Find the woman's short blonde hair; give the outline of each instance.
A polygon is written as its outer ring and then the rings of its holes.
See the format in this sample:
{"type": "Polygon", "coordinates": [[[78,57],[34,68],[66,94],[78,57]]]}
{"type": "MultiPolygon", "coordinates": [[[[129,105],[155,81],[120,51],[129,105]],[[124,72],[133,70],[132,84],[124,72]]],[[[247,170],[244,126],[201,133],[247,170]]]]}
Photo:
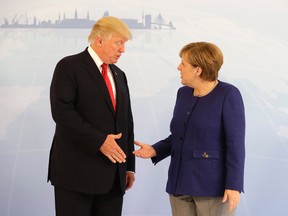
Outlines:
{"type": "Polygon", "coordinates": [[[198,67],[199,66],[202,70],[202,72],[200,76],[203,80],[210,81],[215,81],[218,77],[218,73],[223,63],[223,55],[221,50],[215,45],[211,43],[205,42],[193,42],[195,43],[190,43],[186,45],[180,50],[179,54],[181,58],[183,58],[194,67],[198,67]]]}
{"type": "Polygon", "coordinates": [[[88,38],[88,42],[91,43],[93,43],[95,38],[98,36],[100,36],[103,38],[108,38],[113,34],[124,38],[127,40],[131,39],[132,37],[132,35],[126,23],[125,23],[121,20],[115,17],[111,16],[106,16],[97,21],[92,28],[92,29],[88,38]]]}

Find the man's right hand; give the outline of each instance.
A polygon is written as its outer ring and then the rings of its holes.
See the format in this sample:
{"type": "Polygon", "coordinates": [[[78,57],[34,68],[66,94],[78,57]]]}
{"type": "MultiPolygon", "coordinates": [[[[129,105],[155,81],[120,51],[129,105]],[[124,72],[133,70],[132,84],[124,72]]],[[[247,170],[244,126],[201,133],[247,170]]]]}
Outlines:
{"type": "Polygon", "coordinates": [[[126,156],[122,149],[120,147],[115,140],[118,139],[120,139],[122,135],[121,133],[117,134],[109,134],[104,142],[100,148],[100,150],[105,156],[109,158],[111,162],[116,163],[116,162],[121,163],[127,162],[126,161],[126,156]]]}

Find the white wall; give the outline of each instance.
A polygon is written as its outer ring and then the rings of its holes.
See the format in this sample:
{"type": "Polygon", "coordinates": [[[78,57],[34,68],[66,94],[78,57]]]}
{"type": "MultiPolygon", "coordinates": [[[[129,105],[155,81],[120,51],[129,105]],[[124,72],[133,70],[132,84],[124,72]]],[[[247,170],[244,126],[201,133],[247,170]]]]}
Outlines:
{"type": "MultiPolygon", "coordinates": [[[[288,47],[288,2],[284,0],[263,1],[253,0],[236,1],[232,0],[173,1],[137,0],[124,0],[120,2],[115,0],[95,1],[84,0],[78,1],[57,0],[35,1],[10,0],[1,3],[0,14],[0,25],[4,25],[4,18],[24,23],[32,24],[34,15],[38,21],[51,20],[52,23],[65,13],[66,18],[73,18],[76,8],[78,12],[78,18],[85,18],[88,10],[91,19],[96,20],[108,9],[111,15],[121,18],[136,18],[140,20],[142,13],[149,14],[154,18],[160,14],[168,21],[172,21],[177,30],[132,30],[134,38],[127,45],[126,53],[121,57],[118,64],[128,75],[134,114],[136,140],[153,143],[169,135],[169,124],[175,100],[176,92],[180,85],[179,73],[176,68],[180,60],[177,52],[187,43],[197,41],[208,41],[217,44],[223,51],[225,60],[220,76],[220,80],[232,83],[241,90],[245,104],[247,120],[245,188],[238,211],[239,216],[252,216],[257,215],[266,216],[287,215],[288,211],[287,201],[288,187],[288,75],[287,71],[288,47]]],[[[48,157],[55,124],[51,119],[49,100],[49,85],[55,65],[64,56],[80,52],[86,48],[89,29],[0,28],[0,216],[54,216],[53,188],[46,181],[48,157]]],[[[170,207],[165,188],[169,158],[155,167],[150,160],[137,160],[136,186],[125,195],[124,216],[170,216],[170,207]]]]}

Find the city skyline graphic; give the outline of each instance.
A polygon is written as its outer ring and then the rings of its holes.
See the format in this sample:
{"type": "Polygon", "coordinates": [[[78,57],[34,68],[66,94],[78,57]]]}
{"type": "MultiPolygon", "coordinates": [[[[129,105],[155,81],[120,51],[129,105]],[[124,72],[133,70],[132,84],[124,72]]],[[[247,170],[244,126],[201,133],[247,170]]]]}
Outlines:
{"type": "MultiPolygon", "coordinates": [[[[15,14],[11,20],[4,16],[4,24],[1,25],[0,28],[63,28],[61,29],[70,28],[74,28],[79,29],[84,28],[91,28],[96,21],[91,19],[90,18],[90,11],[87,12],[86,17],[82,18],[78,16],[78,10],[76,9],[74,13],[74,18],[67,18],[65,13],[61,16],[59,12],[58,18],[53,21],[51,19],[45,20],[41,20],[34,16],[32,22],[29,22],[28,18],[26,13],[15,14]]],[[[174,30],[176,29],[172,21],[166,21],[164,17],[160,13],[154,18],[152,18],[151,14],[145,14],[142,12],[141,20],[133,18],[122,18],[121,20],[127,24],[129,28],[134,29],[153,29],[170,30],[174,30]]],[[[104,12],[102,17],[111,16],[108,10],[104,12]]]]}

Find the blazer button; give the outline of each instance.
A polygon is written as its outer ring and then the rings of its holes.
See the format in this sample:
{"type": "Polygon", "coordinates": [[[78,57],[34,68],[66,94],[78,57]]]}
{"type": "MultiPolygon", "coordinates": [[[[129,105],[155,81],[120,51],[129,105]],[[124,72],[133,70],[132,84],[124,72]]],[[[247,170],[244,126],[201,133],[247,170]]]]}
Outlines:
{"type": "Polygon", "coordinates": [[[203,158],[209,158],[209,153],[208,155],[205,151],[202,155],[203,158]]]}

